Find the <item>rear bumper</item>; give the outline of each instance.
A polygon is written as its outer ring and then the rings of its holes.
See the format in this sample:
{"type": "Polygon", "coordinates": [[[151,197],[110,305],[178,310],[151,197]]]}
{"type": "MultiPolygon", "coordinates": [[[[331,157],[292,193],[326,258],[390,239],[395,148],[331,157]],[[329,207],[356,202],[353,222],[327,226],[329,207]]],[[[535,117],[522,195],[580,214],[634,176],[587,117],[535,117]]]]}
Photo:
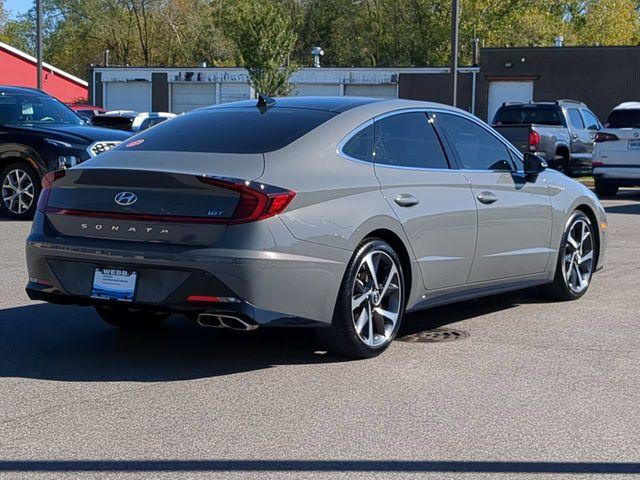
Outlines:
{"type": "Polygon", "coordinates": [[[611,181],[622,186],[640,186],[640,164],[638,167],[610,166],[596,167],[593,171],[593,177],[596,179],[611,181]]]}
{"type": "Polygon", "coordinates": [[[248,231],[246,226],[229,227],[229,239],[224,246],[237,248],[217,248],[103,240],[91,238],[59,237],[44,234],[46,221],[39,212],[34,221],[34,230],[27,240],[26,251],[29,279],[26,292],[32,299],[58,303],[82,305],[101,305],[106,301],[91,297],[95,268],[114,268],[135,271],[138,275],[135,297],[130,305],[136,308],[185,313],[239,313],[244,318],[261,325],[296,325],[327,324],[331,322],[335,301],[349,255],[348,251],[295,240],[278,217],[257,223],[251,227],[259,231],[248,231]],[[236,303],[196,303],[187,301],[188,296],[229,297],[237,299],[236,303]]]}
{"type": "MultiPolygon", "coordinates": [[[[191,303],[184,301],[179,301],[171,303],[154,304],[142,303],[137,301],[125,304],[132,308],[157,312],[177,313],[195,317],[202,313],[231,316],[240,318],[252,325],[282,327],[321,326],[325,323],[308,319],[290,316],[277,312],[260,309],[244,301],[212,305],[191,303]]],[[[71,295],[58,289],[33,282],[29,282],[25,290],[30,300],[41,301],[62,305],[92,306],[113,305],[115,301],[92,298],[88,296],[71,295]]]]}

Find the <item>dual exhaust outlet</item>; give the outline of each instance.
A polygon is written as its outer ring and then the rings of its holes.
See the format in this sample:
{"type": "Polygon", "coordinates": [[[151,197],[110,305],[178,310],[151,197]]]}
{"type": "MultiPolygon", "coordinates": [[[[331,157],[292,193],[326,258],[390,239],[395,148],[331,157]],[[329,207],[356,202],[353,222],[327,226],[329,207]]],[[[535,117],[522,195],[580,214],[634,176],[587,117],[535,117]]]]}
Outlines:
{"type": "Polygon", "coordinates": [[[214,314],[210,314],[204,313],[197,316],[197,322],[200,326],[214,328],[225,328],[240,331],[248,331],[257,329],[258,325],[249,323],[238,317],[228,315],[214,314]]]}

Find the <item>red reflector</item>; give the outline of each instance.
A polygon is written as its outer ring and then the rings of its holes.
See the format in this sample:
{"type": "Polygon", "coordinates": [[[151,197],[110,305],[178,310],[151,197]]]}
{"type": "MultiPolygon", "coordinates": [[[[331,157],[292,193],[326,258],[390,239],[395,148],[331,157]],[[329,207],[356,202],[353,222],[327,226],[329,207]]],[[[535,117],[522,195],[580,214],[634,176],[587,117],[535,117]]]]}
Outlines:
{"type": "Polygon", "coordinates": [[[540,136],[538,132],[532,131],[529,134],[529,138],[528,140],[530,148],[532,149],[536,149],[540,142],[540,136]]]}
{"type": "Polygon", "coordinates": [[[189,302],[202,303],[216,303],[220,302],[220,297],[214,296],[205,296],[191,295],[187,297],[187,301],[189,302]]]}
{"type": "Polygon", "coordinates": [[[593,161],[592,163],[592,167],[602,167],[604,165],[603,162],[599,161],[593,161]]]}
{"type": "Polygon", "coordinates": [[[198,303],[238,303],[240,302],[237,298],[233,297],[205,296],[197,295],[191,295],[187,297],[187,302],[198,303]]]}

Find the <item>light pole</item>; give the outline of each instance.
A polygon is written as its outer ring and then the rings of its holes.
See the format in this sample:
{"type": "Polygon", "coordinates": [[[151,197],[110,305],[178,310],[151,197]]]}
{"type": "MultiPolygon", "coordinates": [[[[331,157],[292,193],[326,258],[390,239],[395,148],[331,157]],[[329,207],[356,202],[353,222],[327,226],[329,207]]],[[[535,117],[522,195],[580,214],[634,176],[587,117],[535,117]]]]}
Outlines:
{"type": "Polygon", "coordinates": [[[457,69],[458,63],[458,51],[459,29],[459,0],[452,0],[451,23],[451,64],[450,68],[452,76],[452,104],[455,108],[457,105],[457,93],[458,73],[457,69]]]}
{"type": "Polygon", "coordinates": [[[36,43],[37,65],[37,88],[42,91],[43,88],[43,83],[42,60],[42,0],[36,0],[36,43]]]}

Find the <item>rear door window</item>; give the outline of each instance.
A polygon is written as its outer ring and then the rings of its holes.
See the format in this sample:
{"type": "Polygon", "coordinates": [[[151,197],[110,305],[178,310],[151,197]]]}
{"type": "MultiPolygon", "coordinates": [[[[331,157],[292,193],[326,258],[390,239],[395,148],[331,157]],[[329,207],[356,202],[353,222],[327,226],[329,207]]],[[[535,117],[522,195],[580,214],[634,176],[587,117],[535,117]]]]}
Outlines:
{"type": "Polygon", "coordinates": [[[342,149],[342,153],[354,159],[365,161],[373,161],[374,128],[372,123],[355,134],[347,141],[342,149]]]}
{"type": "Polygon", "coordinates": [[[573,109],[573,108],[567,110],[569,117],[570,122],[572,127],[575,129],[581,130],[584,129],[584,124],[581,117],[579,112],[578,109],[573,109]]]}
{"type": "Polygon", "coordinates": [[[375,163],[404,167],[444,169],[450,168],[439,140],[433,127],[429,121],[426,112],[409,112],[389,116],[375,122],[375,163]]]}
{"type": "MultiPolygon", "coordinates": [[[[170,122],[164,122],[137,135],[134,150],[163,151],[180,151],[247,154],[275,151],[288,145],[335,116],[337,113],[320,110],[274,107],[262,114],[257,107],[246,108],[215,108],[199,110],[176,117],[170,122]]],[[[127,149],[127,142],[124,142],[116,149],[127,149]]]]}
{"type": "Polygon", "coordinates": [[[499,170],[513,170],[511,156],[507,147],[494,135],[476,123],[470,120],[457,115],[442,113],[437,115],[439,125],[443,126],[452,145],[457,154],[463,169],[492,171],[499,170]]]}
{"type": "Polygon", "coordinates": [[[618,109],[611,112],[605,124],[605,128],[640,128],[640,109],[618,109]]]}

